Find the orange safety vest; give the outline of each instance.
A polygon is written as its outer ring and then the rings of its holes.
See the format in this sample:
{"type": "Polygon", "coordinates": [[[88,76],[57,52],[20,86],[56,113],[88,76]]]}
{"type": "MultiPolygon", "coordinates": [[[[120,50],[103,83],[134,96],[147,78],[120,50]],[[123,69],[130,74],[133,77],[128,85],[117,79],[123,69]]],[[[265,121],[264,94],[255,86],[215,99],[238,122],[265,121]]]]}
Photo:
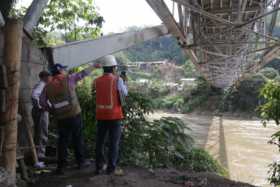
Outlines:
{"type": "Polygon", "coordinates": [[[112,74],[104,74],[104,75],[98,78],[94,81],[95,85],[96,93],[96,119],[99,120],[119,120],[124,118],[122,109],[120,101],[119,94],[117,87],[118,81],[118,77],[112,74]]]}
{"type": "Polygon", "coordinates": [[[46,85],[46,93],[47,97],[52,105],[52,111],[57,119],[63,119],[76,116],[77,115],[81,113],[81,110],[77,95],[75,89],[71,89],[69,86],[68,76],[67,76],[61,74],[54,76],[51,82],[46,85]]]}

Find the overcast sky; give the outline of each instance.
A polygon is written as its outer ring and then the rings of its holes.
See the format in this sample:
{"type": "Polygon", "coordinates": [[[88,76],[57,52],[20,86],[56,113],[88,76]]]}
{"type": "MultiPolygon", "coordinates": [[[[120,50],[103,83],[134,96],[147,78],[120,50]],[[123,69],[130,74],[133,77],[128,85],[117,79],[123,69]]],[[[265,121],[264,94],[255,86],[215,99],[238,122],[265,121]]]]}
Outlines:
{"type": "MultiPolygon", "coordinates": [[[[105,23],[103,27],[103,31],[105,34],[111,32],[120,32],[131,26],[151,26],[160,24],[161,22],[156,15],[148,5],[145,0],[94,0],[94,4],[98,7],[99,11],[104,18],[105,19],[105,23]]],[[[18,0],[18,3],[25,6],[29,6],[31,0],[18,0]]]]}

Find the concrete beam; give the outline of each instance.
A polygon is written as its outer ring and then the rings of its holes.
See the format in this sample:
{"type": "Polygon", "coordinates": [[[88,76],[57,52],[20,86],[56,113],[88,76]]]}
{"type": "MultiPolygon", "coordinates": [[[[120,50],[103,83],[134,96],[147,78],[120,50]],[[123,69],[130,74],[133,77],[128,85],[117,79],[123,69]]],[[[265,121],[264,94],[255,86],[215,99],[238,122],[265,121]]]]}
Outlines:
{"type": "Polygon", "coordinates": [[[5,21],[3,16],[1,12],[0,13],[0,27],[3,27],[5,25],[5,21]]]}
{"type": "Polygon", "coordinates": [[[30,6],[27,11],[26,16],[25,14],[23,21],[24,19],[24,29],[30,34],[32,34],[32,32],[37,25],[40,18],[42,14],[44,8],[46,7],[49,0],[33,0],[32,4],[30,6]]]}
{"type": "Polygon", "coordinates": [[[273,48],[264,55],[263,58],[262,62],[260,64],[260,68],[267,64],[268,63],[272,60],[280,56],[280,46],[276,46],[273,48]]]}
{"type": "Polygon", "coordinates": [[[167,28],[161,24],[160,26],[150,27],[152,28],[146,28],[140,31],[133,31],[116,34],[105,36],[95,40],[90,40],[75,42],[68,43],[64,45],[58,46],[52,48],[52,56],[54,63],[60,63],[67,66],[71,68],[74,67],[91,62],[97,59],[106,55],[111,54],[130,47],[136,44],[156,38],[169,34],[167,28]]]}

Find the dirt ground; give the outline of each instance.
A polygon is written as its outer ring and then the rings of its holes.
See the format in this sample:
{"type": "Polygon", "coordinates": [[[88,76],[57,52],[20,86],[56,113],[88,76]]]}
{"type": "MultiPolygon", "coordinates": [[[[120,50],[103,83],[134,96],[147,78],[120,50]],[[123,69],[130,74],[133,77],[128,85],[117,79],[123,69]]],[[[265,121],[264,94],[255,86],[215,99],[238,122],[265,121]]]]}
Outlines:
{"type": "Polygon", "coordinates": [[[191,173],[179,171],[172,169],[159,169],[152,171],[146,169],[138,168],[124,168],[125,174],[124,176],[103,175],[93,176],[93,167],[85,170],[73,170],[69,171],[63,176],[58,176],[51,174],[43,174],[38,177],[36,183],[29,187],[183,187],[248,187],[252,187],[252,185],[232,181],[216,175],[209,173],[191,173]]]}
{"type": "MultiPolygon", "coordinates": [[[[157,112],[152,115],[152,119],[155,119],[166,116],[180,117],[192,129],[191,133],[195,140],[197,146],[205,149],[225,167],[229,171],[230,179],[245,182],[259,186],[270,187],[267,178],[268,165],[274,160],[279,158],[279,154],[276,147],[267,143],[270,137],[279,128],[271,124],[265,129],[261,124],[260,120],[247,118],[243,116],[223,115],[195,114],[183,114],[165,113],[157,112]]],[[[247,184],[235,182],[209,173],[197,173],[181,172],[171,169],[151,171],[139,168],[124,168],[125,175],[121,177],[104,175],[96,176],[93,175],[94,167],[83,171],[69,170],[65,176],[57,176],[49,174],[40,175],[36,183],[29,187],[95,187],[150,187],[179,187],[211,186],[215,187],[240,186],[252,186],[247,184]]]]}

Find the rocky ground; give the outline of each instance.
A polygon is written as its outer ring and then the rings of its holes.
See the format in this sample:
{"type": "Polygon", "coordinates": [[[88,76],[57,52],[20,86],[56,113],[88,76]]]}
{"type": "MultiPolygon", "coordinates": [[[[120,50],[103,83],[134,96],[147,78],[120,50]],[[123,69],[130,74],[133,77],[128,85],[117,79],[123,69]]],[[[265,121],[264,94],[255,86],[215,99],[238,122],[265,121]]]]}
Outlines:
{"type": "Polygon", "coordinates": [[[53,174],[43,174],[39,175],[34,184],[29,187],[95,187],[183,187],[247,187],[251,187],[252,185],[247,184],[233,181],[216,175],[211,173],[192,173],[174,170],[175,169],[158,169],[153,171],[145,169],[139,168],[124,168],[125,173],[124,176],[103,175],[93,176],[93,167],[85,170],[70,170],[63,176],[57,176],[53,174]]]}

